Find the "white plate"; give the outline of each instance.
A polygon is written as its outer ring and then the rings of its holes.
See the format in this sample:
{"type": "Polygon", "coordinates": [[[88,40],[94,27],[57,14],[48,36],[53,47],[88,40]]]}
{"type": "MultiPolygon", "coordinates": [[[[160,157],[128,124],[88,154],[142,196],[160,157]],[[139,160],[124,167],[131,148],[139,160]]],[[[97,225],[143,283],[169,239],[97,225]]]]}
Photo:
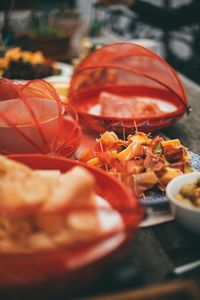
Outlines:
{"type": "MultiPolygon", "coordinates": [[[[162,112],[166,112],[166,113],[170,112],[174,112],[176,110],[176,106],[161,99],[153,99],[149,97],[142,97],[136,96],[138,97],[132,97],[128,98],[127,96],[127,99],[129,99],[133,98],[133,102],[134,100],[134,99],[142,101],[148,103],[150,102],[151,103],[157,104],[159,108],[162,112]]],[[[101,105],[99,104],[94,104],[88,111],[88,113],[99,116],[100,114],[101,116],[101,105]]]]}
{"type": "Polygon", "coordinates": [[[69,82],[71,78],[73,71],[73,67],[70,65],[65,63],[59,62],[55,62],[55,67],[61,70],[61,74],[59,75],[53,75],[45,78],[43,78],[49,82],[59,82],[57,81],[69,82]]]}

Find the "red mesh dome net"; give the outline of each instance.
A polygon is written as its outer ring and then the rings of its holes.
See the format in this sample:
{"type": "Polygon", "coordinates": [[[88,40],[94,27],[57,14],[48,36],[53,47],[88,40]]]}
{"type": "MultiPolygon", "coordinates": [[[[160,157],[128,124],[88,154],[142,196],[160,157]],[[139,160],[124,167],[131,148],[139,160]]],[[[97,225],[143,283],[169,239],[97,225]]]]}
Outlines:
{"type": "Polygon", "coordinates": [[[60,155],[69,156],[77,149],[80,143],[80,129],[78,122],[77,114],[72,107],[62,104],[54,88],[47,82],[41,79],[25,82],[18,82],[2,78],[0,81],[0,151],[2,154],[21,153],[38,153],[60,155]]]}
{"type": "Polygon", "coordinates": [[[73,103],[79,114],[83,125],[87,126],[101,133],[107,129],[111,129],[117,131],[124,129],[129,132],[134,131],[136,127],[147,132],[152,132],[167,126],[175,122],[182,117],[185,112],[189,113],[189,107],[184,89],[180,80],[174,69],[163,59],[151,51],[141,46],[130,43],[118,43],[108,45],[94,52],[81,63],[76,70],[72,78],[70,92],[70,101],[73,103]],[[131,115],[131,108],[135,112],[131,115]],[[124,112],[119,113],[120,109],[124,112]]]}

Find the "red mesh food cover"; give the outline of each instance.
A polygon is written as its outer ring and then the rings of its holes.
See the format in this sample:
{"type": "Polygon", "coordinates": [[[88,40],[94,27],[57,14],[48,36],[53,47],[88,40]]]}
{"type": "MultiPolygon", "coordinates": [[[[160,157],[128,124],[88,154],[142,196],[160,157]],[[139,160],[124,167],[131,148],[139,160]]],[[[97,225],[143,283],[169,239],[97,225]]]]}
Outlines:
{"type": "Polygon", "coordinates": [[[40,284],[40,287],[46,288],[46,284],[53,289],[57,287],[57,283],[61,281],[64,287],[68,287],[70,292],[74,283],[77,290],[77,282],[82,282],[87,275],[91,279],[91,264],[97,262],[103,267],[107,263],[108,255],[113,254],[117,249],[128,241],[135,233],[137,227],[143,216],[143,211],[134,196],[130,194],[126,188],[115,178],[98,169],[70,159],[45,156],[43,155],[11,155],[10,158],[26,165],[34,169],[51,170],[66,172],[76,167],[84,167],[93,175],[96,182],[94,194],[90,201],[79,201],[80,194],[76,192],[77,198],[73,203],[67,200],[64,206],[58,200],[58,206],[62,205],[62,209],[56,210],[55,206],[53,211],[49,213],[36,209],[36,214],[39,220],[44,220],[44,229],[48,225],[52,234],[49,235],[51,242],[47,244],[43,236],[39,237],[40,247],[27,247],[26,243],[21,243],[22,247],[17,248],[18,237],[16,240],[16,247],[14,246],[10,253],[5,253],[7,248],[1,249],[0,250],[4,255],[0,265],[0,275],[2,279],[0,282],[0,288],[12,288],[18,286],[23,287],[28,286],[29,288],[40,284]],[[69,227],[65,227],[69,218],[71,221],[69,227]],[[84,266],[81,277],[78,274],[84,266]],[[64,217],[66,222],[58,221],[64,217]],[[50,227],[56,229],[51,231],[50,227]],[[64,233],[62,228],[64,225],[64,233]]]}
{"type": "Polygon", "coordinates": [[[76,150],[80,142],[80,130],[78,123],[77,114],[72,107],[62,104],[59,97],[53,87],[47,82],[41,79],[25,82],[18,82],[2,78],[0,81],[0,152],[4,154],[17,153],[45,153],[69,156],[76,150]]]}
{"type": "Polygon", "coordinates": [[[151,51],[141,46],[130,43],[114,43],[106,46],[94,52],[81,63],[76,70],[71,82],[70,95],[70,100],[74,105],[80,115],[82,123],[89,126],[97,131],[102,132],[106,129],[119,131],[123,128],[129,131],[134,131],[136,126],[140,129],[148,132],[152,132],[169,125],[181,118],[185,112],[189,112],[189,107],[182,83],[174,69],[163,59],[151,51]]]}

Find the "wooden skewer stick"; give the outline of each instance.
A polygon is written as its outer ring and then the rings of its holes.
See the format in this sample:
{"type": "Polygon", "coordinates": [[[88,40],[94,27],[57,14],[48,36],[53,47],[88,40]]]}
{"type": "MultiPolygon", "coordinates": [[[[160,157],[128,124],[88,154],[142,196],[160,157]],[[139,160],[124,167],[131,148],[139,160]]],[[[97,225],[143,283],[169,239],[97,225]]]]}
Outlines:
{"type": "MultiPolygon", "coordinates": [[[[104,151],[103,146],[100,139],[99,138],[99,142],[102,154],[104,151]]],[[[106,172],[108,173],[108,166],[105,162],[104,166],[105,165],[106,172]]]]}

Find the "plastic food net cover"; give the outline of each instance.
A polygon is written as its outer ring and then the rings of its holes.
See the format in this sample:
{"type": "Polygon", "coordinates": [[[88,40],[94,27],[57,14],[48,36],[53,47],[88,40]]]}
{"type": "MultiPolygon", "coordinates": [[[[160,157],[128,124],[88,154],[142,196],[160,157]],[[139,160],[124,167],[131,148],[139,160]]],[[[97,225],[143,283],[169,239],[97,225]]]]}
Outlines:
{"type": "Polygon", "coordinates": [[[166,61],[151,51],[141,46],[130,43],[116,43],[105,46],[94,52],[80,63],[72,79],[70,91],[70,96],[72,100],[77,98],[80,93],[102,87],[109,87],[110,85],[121,86],[130,86],[134,89],[135,88],[144,89],[144,87],[151,89],[156,89],[167,92],[172,94],[176,100],[182,104],[186,111],[189,109],[186,96],[182,84],[175,71],[166,61]]]}
{"type": "Polygon", "coordinates": [[[71,147],[67,148],[67,144],[72,140],[78,144],[78,140],[75,139],[77,134],[78,122],[76,112],[70,107],[62,104],[58,95],[53,87],[46,81],[38,79],[32,81],[24,82],[13,81],[3,78],[0,81],[0,153],[4,154],[21,153],[30,153],[57,154],[61,153],[67,156],[69,151],[72,151],[71,147]],[[68,137],[64,136],[64,130],[63,123],[64,115],[68,117],[70,126],[70,132],[68,132],[68,137]]]}

